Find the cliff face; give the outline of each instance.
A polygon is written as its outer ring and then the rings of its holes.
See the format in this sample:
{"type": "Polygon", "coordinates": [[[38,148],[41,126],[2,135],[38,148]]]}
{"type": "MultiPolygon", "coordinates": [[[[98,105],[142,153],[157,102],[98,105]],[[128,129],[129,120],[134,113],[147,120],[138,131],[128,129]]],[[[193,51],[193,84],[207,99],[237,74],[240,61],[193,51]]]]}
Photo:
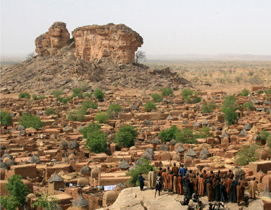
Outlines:
{"type": "Polygon", "coordinates": [[[67,45],[70,44],[70,34],[66,28],[66,24],[62,22],[55,22],[49,29],[49,31],[44,34],[43,34],[36,38],[35,42],[36,48],[35,52],[39,55],[44,55],[42,56],[52,55],[50,56],[57,54],[58,50],[67,45]]]}
{"type": "Polygon", "coordinates": [[[135,53],[139,47],[143,44],[143,38],[137,33],[128,27],[122,24],[116,25],[113,24],[103,25],[104,26],[94,25],[86,26],[77,28],[72,32],[75,42],[76,49],[75,56],[88,61],[92,60],[94,58],[111,57],[114,62],[118,61],[122,63],[129,63],[134,61],[135,53]]]}
{"type": "MultiPolygon", "coordinates": [[[[143,44],[143,38],[139,34],[123,24],[115,25],[111,23],[106,25],[93,25],[80,27],[75,29],[72,33],[73,38],[75,42],[75,51],[74,53],[75,57],[79,58],[86,61],[90,61],[96,58],[98,59],[106,57],[111,57],[114,62],[118,62],[126,64],[130,63],[134,61],[135,53],[139,47],[143,44]]],[[[43,56],[52,55],[58,54],[58,50],[70,44],[70,34],[66,28],[66,24],[62,22],[56,22],[50,27],[48,32],[37,37],[35,41],[36,49],[36,53],[43,56]]]]}

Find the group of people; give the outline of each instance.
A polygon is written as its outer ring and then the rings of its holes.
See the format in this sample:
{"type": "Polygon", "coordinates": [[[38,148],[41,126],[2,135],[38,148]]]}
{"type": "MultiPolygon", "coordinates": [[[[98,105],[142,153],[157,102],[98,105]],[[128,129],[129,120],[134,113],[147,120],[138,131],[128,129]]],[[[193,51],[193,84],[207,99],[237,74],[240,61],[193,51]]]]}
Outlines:
{"type": "MultiPolygon", "coordinates": [[[[190,198],[194,202],[200,205],[199,196],[208,196],[208,201],[226,202],[227,201],[240,204],[240,202],[246,200],[244,195],[245,187],[245,183],[241,178],[235,177],[232,171],[230,170],[226,173],[222,175],[219,170],[216,174],[212,171],[207,173],[205,169],[202,173],[201,173],[188,170],[183,164],[179,169],[174,162],[173,167],[164,169],[160,168],[156,174],[153,170],[149,172],[148,177],[151,188],[155,188],[155,197],[157,193],[159,196],[162,189],[167,191],[184,195],[183,200],[183,205],[188,205],[190,198]]],[[[254,177],[250,182],[250,198],[255,199],[256,187],[257,183],[254,177]]],[[[145,181],[141,178],[139,177],[140,182],[145,181]]]]}

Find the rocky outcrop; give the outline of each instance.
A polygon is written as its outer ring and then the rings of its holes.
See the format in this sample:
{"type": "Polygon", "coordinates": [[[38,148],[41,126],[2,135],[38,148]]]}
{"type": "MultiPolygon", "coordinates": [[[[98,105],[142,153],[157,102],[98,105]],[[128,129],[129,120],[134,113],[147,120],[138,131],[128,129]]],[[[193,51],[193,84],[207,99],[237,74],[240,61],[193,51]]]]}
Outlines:
{"type": "MultiPolygon", "coordinates": [[[[80,27],[75,29],[72,33],[75,44],[74,55],[78,58],[87,61],[91,61],[94,59],[98,59],[108,57],[112,58],[113,62],[118,62],[126,64],[134,62],[135,57],[135,53],[139,47],[143,44],[143,38],[139,34],[123,24],[113,25],[115,24],[111,23],[106,25],[92,25],[80,27]]],[[[55,22],[49,29],[49,31],[43,34],[36,38],[35,42],[36,48],[35,52],[39,55],[46,56],[50,55],[52,56],[58,54],[60,49],[70,44],[71,42],[70,38],[70,34],[66,28],[66,24],[62,22],[55,22]]]]}
{"type": "Polygon", "coordinates": [[[62,22],[55,22],[49,29],[49,31],[44,34],[43,34],[36,38],[35,42],[36,48],[36,53],[43,56],[52,55],[50,56],[57,54],[58,50],[65,46],[67,46],[70,42],[70,35],[67,29],[66,28],[66,24],[62,22]]]}
{"type": "Polygon", "coordinates": [[[76,47],[75,56],[85,60],[89,61],[95,58],[99,59],[103,57],[111,57],[114,62],[118,61],[122,63],[129,63],[133,62],[135,57],[135,53],[139,47],[143,44],[143,38],[137,33],[128,27],[123,24],[115,25],[111,23],[110,24],[99,26],[101,25],[93,25],[76,28],[72,33],[74,38],[76,47]]]}

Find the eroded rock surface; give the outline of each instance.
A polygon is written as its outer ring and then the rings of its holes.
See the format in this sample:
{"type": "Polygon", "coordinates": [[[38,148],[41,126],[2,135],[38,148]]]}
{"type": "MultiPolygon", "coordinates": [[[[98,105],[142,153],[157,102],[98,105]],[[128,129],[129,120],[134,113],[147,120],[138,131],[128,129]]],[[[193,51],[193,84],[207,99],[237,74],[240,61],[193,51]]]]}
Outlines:
{"type": "Polygon", "coordinates": [[[95,58],[99,59],[103,57],[111,57],[114,62],[118,61],[122,63],[128,63],[133,62],[135,57],[135,53],[139,47],[143,44],[143,38],[139,34],[123,24],[114,25],[113,23],[105,25],[91,25],[77,28],[72,32],[75,42],[76,49],[75,56],[85,60],[89,61],[95,58]]]}

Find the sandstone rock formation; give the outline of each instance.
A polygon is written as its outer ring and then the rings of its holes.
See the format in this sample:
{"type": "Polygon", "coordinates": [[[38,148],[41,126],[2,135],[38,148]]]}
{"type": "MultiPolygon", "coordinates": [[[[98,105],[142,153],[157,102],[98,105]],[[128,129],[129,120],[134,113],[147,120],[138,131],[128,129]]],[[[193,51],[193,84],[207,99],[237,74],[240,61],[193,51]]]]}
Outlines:
{"type": "MultiPolygon", "coordinates": [[[[75,29],[72,33],[75,43],[74,56],[86,61],[90,61],[95,58],[99,59],[105,57],[110,57],[115,62],[119,62],[127,64],[133,62],[135,57],[135,53],[139,47],[143,44],[143,38],[139,34],[123,24],[113,25],[115,24],[111,23],[106,25],[92,25],[80,27],[75,29]]],[[[66,24],[62,22],[55,22],[49,29],[49,31],[43,34],[36,38],[35,42],[36,48],[36,54],[44,56],[50,55],[52,56],[57,54],[59,49],[66,46],[70,44],[70,34],[66,28],[66,24]]]]}
{"type": "Polygon", "coordinates": [[[143,43],[143,38],[137,33],[128,27],[123,24],[115,25],[111,23],[109,24],[100,26],[98,25],[93,25],[76,28],[72,33],[74,38],[76,47],[75,56],[88,61],[92,60],[94,58],[111,57],[113,61],[119,61],[123,63],[129,63],[134,61],[135,56],[135,52],[143,43]]]}
{"type": "Polygon", "coordinates": [[[66,28],[66,24],[62,22],[55,22],[49,29],[49,31],[44,34],[43,34],[36,38],[35,42],[36,48],[35,52],[39,55],[43,55],[44,56],[49,55],[53,55],[57,54],[58,49],[62,48],[70,43],[70,35],[67,29],[66,28]]]}

